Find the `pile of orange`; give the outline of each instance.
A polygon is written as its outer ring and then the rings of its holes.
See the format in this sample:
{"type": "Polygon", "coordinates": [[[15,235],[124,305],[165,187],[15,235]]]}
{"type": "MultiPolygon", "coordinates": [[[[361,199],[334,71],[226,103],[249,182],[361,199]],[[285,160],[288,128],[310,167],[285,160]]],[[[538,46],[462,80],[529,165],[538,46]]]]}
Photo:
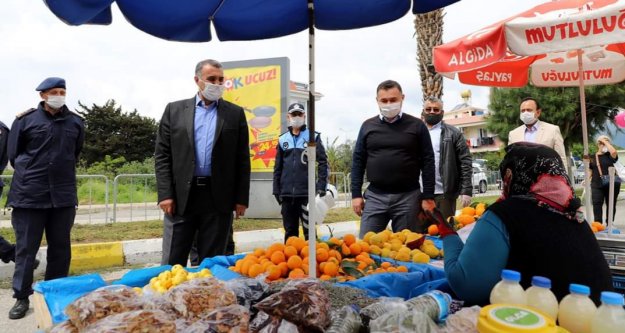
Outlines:
{"type": "Polygon", "coordinates": [[[470,206],[462,208],[459,214],[453,217],[453,221],[455,222],[455,229],[460,229],[465,226],[466,226],[475,222],[482,216],[485,211],[487,207],[486,203],[481,202],[479,203],[475,203],[470,206]]]}
{"type": "Polygon", "coordinates": [[[606,226],[604,225],[600,222],[595,221],[591,223],[591,230],[595,233],[602,231],[606,229],[606,226]]]}
{"type": "MultiPolygon", "coordinates": [[[[386,272],[407,272],[407,266],[394,266],[389,263],[376,263],[369,255],[369,244],[363,241],[358,241],[354,235],[349,234],[340,239],[332,236],[328,242],[316,242],[317,277],[323,280],[331,280],[341,282],[355,279],[365,275],[386,272]]],[[[275,281],[287,278],[293,279],[307,277],[309,272],[309,249],[308,242],[298,237],[290,237],[285,244],[275,243],[265,249],[259,247],[238,261],[228,269],[243,275],[254,278],[265,273],[267,281],[275,281]]]]}

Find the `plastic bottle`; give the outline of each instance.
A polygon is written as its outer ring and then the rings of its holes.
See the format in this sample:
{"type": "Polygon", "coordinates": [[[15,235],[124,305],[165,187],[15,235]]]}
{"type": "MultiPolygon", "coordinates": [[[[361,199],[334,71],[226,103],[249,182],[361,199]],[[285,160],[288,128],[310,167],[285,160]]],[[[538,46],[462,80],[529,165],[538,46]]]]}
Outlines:
{"type": "Polygon", "coordinates": [[[551,287],[551,281],[547,277],[535,276],[532,279],[532,286],[526,289],[527,305],[542,311],[555,321],[557,319],[558,309],[558,301],[556,297],[550,289],[551,287]]]}
{"type": "Polygon", "coordinates": [[[591,333],[621,333],[625,332],[625,310],[623,309],[624,299],[623,295],[612,292],[601,292],[601,300],[602,304],[597,310],[593,319],[591,333]]]}
{"type": "Polygon", "coordinates": [[[445,321],[450,312],[450,308],[452,301],[452,297],[448,294],[437,290],[433,290],[413,298],[407,300],[405,303],[409,309],[424,313],[437,323],[440,323],[445,321]]]}
{"type": "Polygon", "coordinates": [[[519,283],[521,279],[521,275],[519,272],[511,270],[502,270],[501,276],[502,280],[495,285],[490,294],[490,304],[500,304],[504,303],[509,304],[525,305],[527,304],[525,291],[519,283]]]}
{"type": "Polygon", "coordinates": [[[596,311],[596,307],[592,300],[588,297],[590,294],[590,289],[588,286],[577,284],[571,284],[569,288],[570,294],[564,297],[560,303],[558,315],[558,322],[560,326],[566,329],[571,333],[587,333],[591,332],[591,324],[596,311]]]}

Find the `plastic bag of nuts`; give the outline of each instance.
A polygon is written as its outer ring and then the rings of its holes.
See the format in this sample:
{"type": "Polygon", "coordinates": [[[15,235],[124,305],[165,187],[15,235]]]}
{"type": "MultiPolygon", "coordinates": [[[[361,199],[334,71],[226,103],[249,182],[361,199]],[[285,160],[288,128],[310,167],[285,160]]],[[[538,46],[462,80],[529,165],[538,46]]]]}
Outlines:
{"type": "Polygon", "coordinates": [[[143,309],[143,300],[130,288],[125,286],[115,285],[113,286],[108,286],[97,289],[77,299],[65,308],[65,312],[73,325],[79,330],[108,316],[124,312],[143,309]]]}
{"type": "Polygon", "coordinates": [[[276,316],[308,329],[323,331],[326,327],[330,325],[330,316],[331,306],[327,290],[321,285],[319,281],[312,279],[303,279],[289,282],[280,292],[271,295],[255,305],[256,308],[265,312],[271,316],[276,316]]]}
{"type": "Polygon", "coordinates": [[[136,310],[134,311],[126,312],[109,316],[87,327],[83,332],[88,333],[98,333],[102,332],[113,333],[138,333],[149,332],[172,333],[176,333],[176,326],[173,320],[164,312],[157,310],[136,310]]]}
{"type": "Polygon", "coordinates": [[[173,307],[178,314],[192,321],[204,317],[213,310],[237,303],[236,295],[221,282],[213,278],[199,278],[179,285],[171,289],[163,296],[173,307]]]}
{"type": "Polygon", "coordinates": [[[215,333],[247,333],[249,330],[250,314],[248,309],[240,305],[232,305],[226,307],[220,308],[213,311],[206,316],[192,324],[183,331],[186,333],[202,333],[206,332],[215,333]]]}

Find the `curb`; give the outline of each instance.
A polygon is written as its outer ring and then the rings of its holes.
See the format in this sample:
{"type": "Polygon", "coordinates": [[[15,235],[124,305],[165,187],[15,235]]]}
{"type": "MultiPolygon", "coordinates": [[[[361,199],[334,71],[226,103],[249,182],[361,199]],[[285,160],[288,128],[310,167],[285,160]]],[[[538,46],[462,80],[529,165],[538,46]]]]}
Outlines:
{"type": "MultiPolygon", "coordinates": [[[[76,244],[71,247],[72,257],[70,268],[70,273],[120,266],[127,264],[131,265],[144,264],[160,265],[162,253],[162,238],[152,238],[154,239],[134,240],[102,243],[76,244]]],[[[266,247],[273,243],[284,241],[284,228],[235,232],[233,236],[236,246],[236,253],[248,252],[260,247],[266,247]]],[[[360,221],[349,221],[321,225],[317,227],[317,232],[321,237],[330,236],[330,228],[333,235],[340,237],[348,233],[357,234],[360,227],[360,221]]],[[[45,272],[47,247],[41,247],[36,257],[42,262],[35,272],[35,277],[41,277],[45,272]]],[[[13,277],[14,263],[5,264],[0,262],[0,279],[9,279],[13,277]]]]}

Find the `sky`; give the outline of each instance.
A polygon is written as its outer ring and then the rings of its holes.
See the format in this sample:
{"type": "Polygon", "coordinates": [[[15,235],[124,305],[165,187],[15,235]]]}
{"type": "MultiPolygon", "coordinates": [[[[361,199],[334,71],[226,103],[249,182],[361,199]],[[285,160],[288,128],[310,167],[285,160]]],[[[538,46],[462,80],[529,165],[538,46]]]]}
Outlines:
{"type": "MultiPolygon", "coordinates": [[[[306,31],[291,36],[252,42],[221,42],[217,40],[205,43],[186,43],[165,41],[144,33],[128,23],[114,4],[113,9],[113,23],[108,26],[68,26],[51,13],[42,0],[3,0],[0,12],[0,74],[4,83],[0,90],[0,120],[10,126],[16,114],[35,106],[41,98],[34,89],[45,77],[58,76],[66,78],[68,89],[67,104],[70,109],[78,109],[78,101],[89,106],[93,104],[101,105],[112,98],[126,111],[137,110],[141,115],[159,119],[168,102],[191,97],[198,91],[193,79],[195,65],[201,59],[212,58],[223,62],[261,58],[286,57],[290,58],[291,80],[308,83],[308,35],[306,31]]],[[[421,114],[422,100],[414,34],[413,15],[409,13],[401,19],[381,26],[348,31],[316,31],[316,90],[325,96],[316,104],[316,130],[322,133],[322,139],[355,140],[362,121],[377,114],[378,110],[375,100],[375,87],[383,80],[394,79],[402,85],[406,97],[402,111],[417,116],[421,114]]],[[[443,42],[448,42],[539,4],[543,0],[463,0],[446,8],[443,42]]],[[[488,89],[460,84],[456,81],[445,79],[443,100],[447,110],[462,102],[460,92],[470,89],[472,93],[472,104],[478,107],[488,107],[488,89]]]]}

